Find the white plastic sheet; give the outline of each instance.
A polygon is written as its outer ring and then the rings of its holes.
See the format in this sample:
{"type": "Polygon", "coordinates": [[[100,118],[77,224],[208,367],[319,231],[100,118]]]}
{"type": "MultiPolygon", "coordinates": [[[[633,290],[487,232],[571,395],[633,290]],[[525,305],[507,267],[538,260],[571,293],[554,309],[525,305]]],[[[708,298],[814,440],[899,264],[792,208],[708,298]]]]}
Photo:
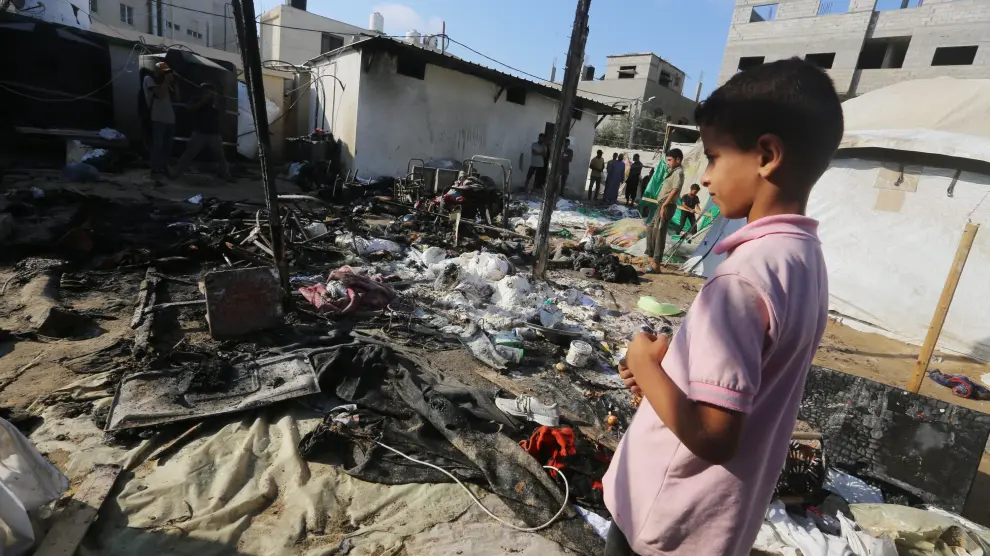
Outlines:
{"type": "Polygon", "coordinates": [[[19,556],[27,553],[34,541],[34,533],[29,513],[57,499],[67,490],[69,483],[67,478],[41,455],[31,442],[6,420],[0,418],[0,556],[19,556]]]}
{"type": "MultiPolygon", "coordinates": [[[[246,84],[238,81],[238,89],[237,152],[241,155],[252,160],[258,157],[259,144],[249,97],[246,84]]],[[[276,119],[281,112],[272,101],[266,99],[266,115],[269,123],[276,119]]]]}

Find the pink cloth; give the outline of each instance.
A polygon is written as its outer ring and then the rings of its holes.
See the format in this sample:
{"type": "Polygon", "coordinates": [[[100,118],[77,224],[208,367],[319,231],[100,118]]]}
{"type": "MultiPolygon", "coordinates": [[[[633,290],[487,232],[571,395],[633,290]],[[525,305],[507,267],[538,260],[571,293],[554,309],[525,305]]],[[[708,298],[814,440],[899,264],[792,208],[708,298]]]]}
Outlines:
{"type": "Polygon", "coordinates": [[[699,293],[661,364],[666,373],[689,398],[748,414],[737,456],[724,466],[711,465],[692,454],[663,423],[645,398],[620,444],[604,480],[605,503],[635,552],[642,555],[749,555],[785,460],[807,374],[827,322],[827,274],[817,232],[818,221],[800,215],[779,215],[751,222],[718,244],[714,252],[730,252],[699,293]]]}

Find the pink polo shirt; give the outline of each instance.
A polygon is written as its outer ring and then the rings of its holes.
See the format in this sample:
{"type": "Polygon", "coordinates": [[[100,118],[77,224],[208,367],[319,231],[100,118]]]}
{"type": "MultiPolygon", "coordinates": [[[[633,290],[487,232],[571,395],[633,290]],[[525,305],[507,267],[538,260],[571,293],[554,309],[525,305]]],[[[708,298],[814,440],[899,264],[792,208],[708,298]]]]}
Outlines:
{"type": "Polygon", "coordinates": [[[749,555],[785,459],[809,368],[826,326],[828,294],[826,268],[817,234],[818,221],[800,215],[781,215],[754,220],[715,246],[715,253],[730,253],[699,293],[661,363],[665,372],[690,399],[748,414],[737,455],[725,465],[712,465],[692,454],[664,424],[645,398],[620,444],[604,480],[604,498],[615,522],[638,555],[749,555]]]}

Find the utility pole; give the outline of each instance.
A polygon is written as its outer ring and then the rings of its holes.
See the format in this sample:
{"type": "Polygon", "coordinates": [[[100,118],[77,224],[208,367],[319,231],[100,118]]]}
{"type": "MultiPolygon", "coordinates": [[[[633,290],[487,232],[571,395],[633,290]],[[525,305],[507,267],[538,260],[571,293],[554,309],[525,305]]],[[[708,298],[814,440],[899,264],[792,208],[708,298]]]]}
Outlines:
{"type": "Polygon", "coordinates": [[[570,128],[571,119],[588,32],[588,19],[591,0],[578,0],[561,90],[561,99],[555,127],[555,134],[550,156],[550,168],[544,193],[538,228],[535,240],[535,253],[536,257],[535,276],[540,279],[545,277],[549,247],[549,234],[550,218],[555,206],[557,189],[559,185],[560,165],[566,137],[570,128]]]}
{"type": "Polygon", "coordinates": [[[695,102],[696,104],[700,102],[700,97],[702,88],[703,80],[704,76],[702,71],[700,75],[697,86],[696,93],[695,102]]]}
{"type": "Polygon", "coordinates": [[[274,183],[275,174],[271,169],[269,124],[266,111],[258,36],[253,0],[233,0],[233,10],[238,41],[240,47],[245,76],[259,143],[259,154],[262,181],[266,197],[266,205],[268,210],[272,249],[285,300],[289,299],[288,270],[286,260],[285,241],[279,211],[278,194],[274,183]]]}

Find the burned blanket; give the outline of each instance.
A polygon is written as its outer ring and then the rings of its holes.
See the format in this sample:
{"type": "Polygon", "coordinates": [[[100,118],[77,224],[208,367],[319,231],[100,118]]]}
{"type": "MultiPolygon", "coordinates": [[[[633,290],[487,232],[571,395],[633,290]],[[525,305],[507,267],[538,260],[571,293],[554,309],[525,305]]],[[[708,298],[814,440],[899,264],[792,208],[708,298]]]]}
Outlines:
{"type": "MultiPolygon", "coordinates": [[[[395,350],[373,340],[363,339],[346,344],[314,351],[312,357],[323,394],[337,398],[330,403],[354,404],[358,409],[349,409],[345,419],[331,412],[317,428],[302,439],[298,448],[305,459],[341,466],[347,474],[366,481],[387,484],[450,482],[450,478],[434,469],[408,461],[373,442],[379,441],[412,457],[439,466],[460,479],[484,486],[503,500],[522,523],[534,526],[547,522],[563,504],[563,484],[550,477],[545,469],[501,430],[515,430],[517,425],[494,406],[493,393],[466,387],[432,368],[424,359],[408,352],[395,350]]],[[[600,554],[603,542],[570,507],[551,527],[541,531],[546,537],[582,554],[600,554]]]]}
{"type": "Polygon", "coordinates": [[[382,277],[377,275],[371,277],[359,274],[349,267],[345,266],[330,273],[326,284],[319,283],[312,286],[300,287],[298,291],[311,303],[318,309],[323,309],[343,314],[347,314],[358,311],[374,311],[383,309],[395,298],[395,292],[391,287],[384,283],[382,277]]]}

